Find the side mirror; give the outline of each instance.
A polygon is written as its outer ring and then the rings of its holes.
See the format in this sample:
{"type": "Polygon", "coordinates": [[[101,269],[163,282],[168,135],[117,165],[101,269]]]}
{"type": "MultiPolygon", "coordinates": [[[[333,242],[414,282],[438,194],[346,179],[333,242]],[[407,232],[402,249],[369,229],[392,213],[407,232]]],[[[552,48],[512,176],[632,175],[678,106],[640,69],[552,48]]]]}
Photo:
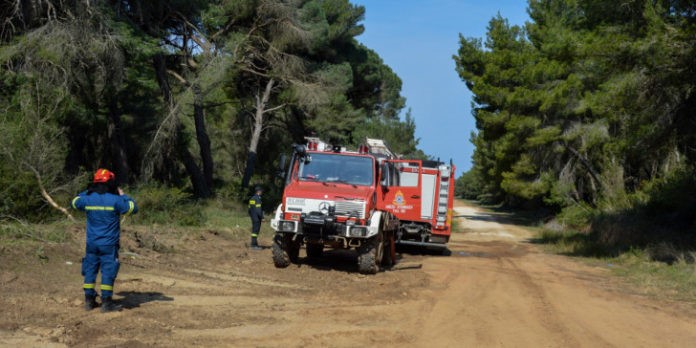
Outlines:
{"type": "Polygon", "coordinates": [[[381,174],[381,178],[380,185],[385,189],[389,187],[390,183],[390,174],[389,167],[387,163],[383,163],[380,170],[381,174]]]}
{"type": "Polygon", "coordinates": [[[306,152],[306,146],[301,144],[293,144],[293,146],[294,152],[300,155],[304,155],[306,152]]]}

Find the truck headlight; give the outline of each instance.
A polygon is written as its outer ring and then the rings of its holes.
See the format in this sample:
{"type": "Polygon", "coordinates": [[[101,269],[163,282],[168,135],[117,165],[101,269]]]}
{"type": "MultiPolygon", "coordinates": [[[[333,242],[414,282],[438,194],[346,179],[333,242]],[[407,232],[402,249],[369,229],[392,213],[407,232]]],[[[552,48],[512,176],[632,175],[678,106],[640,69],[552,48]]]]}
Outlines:
{"type": "Polygon", "coordinates": [[[367,235],[367,228],[365,227],[350,227],[350,236],[353,237],[362,237],[367,235]]]}
{"type": "Polygon", "coordinates": [[[294,232],[295,230],[295,222],[291,221],[283,221],[279,222],[279,230],[281,231],[294,232]]]}

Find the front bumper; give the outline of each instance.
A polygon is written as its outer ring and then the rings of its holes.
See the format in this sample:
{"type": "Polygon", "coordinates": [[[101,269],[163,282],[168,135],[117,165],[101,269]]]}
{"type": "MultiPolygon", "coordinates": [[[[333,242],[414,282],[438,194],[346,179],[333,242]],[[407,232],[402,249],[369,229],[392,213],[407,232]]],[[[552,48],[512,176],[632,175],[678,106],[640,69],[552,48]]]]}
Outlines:
{"type": "Polygon", "coordinates": [[[328,238],[335,237],[339,239],[367,239],[376,236],[379,232],[379,227],[381,224],[381,212],[376,212],[372,213],[368,220],[366,225],[361,225],[349,224],[345,222],[338,222],[335,215],[324,214],[317,212],[312,212],[308,214],[302,214],[299,220],[291,220],[283,219],[284,212],[281,204],[276,210],[275,216],[270,222],[271,227],[277,232],[282,233],[291,233],[304,236],[307,238],[328,238]]]}
{"type": "Polygon", "coordinates": [[[336,236],[348,238],[368,238],[373,236],[377,233],[372,233],[370,226],[360,225],[347,225],[344,223],[338,223],[319,219],[315,217],[309,217],[299,221],[293,220],[284,220],[280,219],[276,221],[271,221],[271,226],[278,232],[284,233],[307,234],[312,234],[311,231],[316,231],[326,236],[336,236]]]}

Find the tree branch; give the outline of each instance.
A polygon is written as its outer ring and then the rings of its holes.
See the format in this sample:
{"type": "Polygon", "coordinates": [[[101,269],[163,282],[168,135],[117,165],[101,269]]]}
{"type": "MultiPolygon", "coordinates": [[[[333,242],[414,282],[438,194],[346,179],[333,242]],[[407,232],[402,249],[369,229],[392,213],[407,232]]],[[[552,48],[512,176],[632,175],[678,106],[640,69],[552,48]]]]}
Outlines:
{"type": "Polygon", "coordinates": [[[599,178],[599,174],[595,171],[591,163],[575,149],[569,145],[567,143],[563,142],[564,147],[570,151],[574,155],[575,155],[587,170],[592,179],[601,187],[604,187],[604,185],[599,178]]]}
{"type": "Polygon", "coordinates": [[[38,184],[42,197],[54,208],[60,211],[65,215],[66,215],[69,220],[73,222],[77,222],[67,209],[57,204],[48,193],[45,188],[42,181],[41,176],[37,169],[25,162],[24,161],[24,165],[33,172],[38,184]]]}
{"type": "Polygon", "coordinates": [[[185,78],[173,70],[167,69],[166,72],[174,77],[186,86],[189,86],[191,84],[185,78]]]}
{"type": "Polygon", "coordinates": [[[265,109],[263,112],[265,115],[265,113],[269,113],[282,108],[286,106],[286,104],[284,103],[275,107],[265,109]]]}

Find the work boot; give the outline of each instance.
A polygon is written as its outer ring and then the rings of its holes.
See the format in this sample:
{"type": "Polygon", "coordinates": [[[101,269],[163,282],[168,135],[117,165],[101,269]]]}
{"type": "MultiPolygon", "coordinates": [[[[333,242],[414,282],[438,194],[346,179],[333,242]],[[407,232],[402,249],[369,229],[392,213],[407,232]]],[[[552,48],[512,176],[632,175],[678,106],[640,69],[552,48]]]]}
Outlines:
{"type": "Polygon", "coordinates": [[[113,301],[111,297],[107,297],[102,299],[101,311],[104,312],[110,312],[119,311],[122,309],[122,305],[118,304],[113,301]]]}
{"type": "Polygon", "coordinates": [[[253,250],[261,250],[264,248],[261,248],[258,244],[257,237],[252,237],[251,240],[250,248],[253,250]]]}
{"type": "Polygon", "coordinates": [[[85,295],[85,302],[84,307],[86,311],[89,311],[97,307],[98,305],[96,301],[96,296],[94,295],[85,295]]]}

